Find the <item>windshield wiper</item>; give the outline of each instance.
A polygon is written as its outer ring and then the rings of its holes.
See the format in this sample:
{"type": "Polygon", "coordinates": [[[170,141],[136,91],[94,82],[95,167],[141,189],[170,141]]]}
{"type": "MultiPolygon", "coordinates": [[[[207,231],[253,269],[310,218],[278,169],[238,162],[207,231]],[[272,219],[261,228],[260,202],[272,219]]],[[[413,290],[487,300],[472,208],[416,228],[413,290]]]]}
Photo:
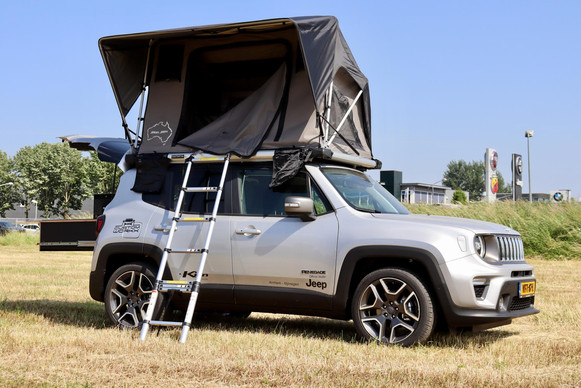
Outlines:
{"type": "Polygon", "coordinates": [[[381,211],[374,209],[361,208],[361,207],[354,206],[354,207],[356,210],[369,213],[379,214],[383,213],[381,211]]]}

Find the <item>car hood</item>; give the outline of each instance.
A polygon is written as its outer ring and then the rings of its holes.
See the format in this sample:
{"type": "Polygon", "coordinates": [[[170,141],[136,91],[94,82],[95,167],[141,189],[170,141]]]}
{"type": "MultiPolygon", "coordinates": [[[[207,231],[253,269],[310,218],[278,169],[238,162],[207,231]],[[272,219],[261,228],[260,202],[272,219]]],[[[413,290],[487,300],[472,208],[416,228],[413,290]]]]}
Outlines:
{"type": "Polygon", "coordinates": [[[385,214],[372,214],[373,217],[379,219],[383,219],[409,223],[415,223],[423,225],[432,225],[435,227],[446,227],[467,230],[477,234],[494,234],[517,235],[520,233],[509,227],[494,223],[471,219],[451,217],[430,215],[421,215],[409,214],[405,215],[385,214]]]}

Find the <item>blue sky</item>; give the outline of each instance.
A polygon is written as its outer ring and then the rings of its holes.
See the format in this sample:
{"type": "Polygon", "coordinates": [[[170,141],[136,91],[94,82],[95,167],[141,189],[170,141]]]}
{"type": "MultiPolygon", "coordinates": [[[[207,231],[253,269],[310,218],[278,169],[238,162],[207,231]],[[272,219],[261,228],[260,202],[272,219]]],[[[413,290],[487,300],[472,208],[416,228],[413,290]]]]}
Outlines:
{"type": "MultiPolygon", "coordinates": [[[[88,134],[119,137],[123,135],[120,117],[97,46],[98,39],[103,36],[171,28],[304,15],[332,15],[336,17],[360,67],[371,83],[373,154],[382,161],[385,169],[402,170],[404,182],[439,183],[449,161],[483,160],[485,148],[495,148],[499,155],[499,169],[507,181],[511,180],[510,163],[512,153],[523,154],[526,167],[527,155],[525,129],[536,131],[530,142],[533,193],[570,188],[576,198],[581,198],[581,1],[450,1],[396,1],[392,0],[349,2],[320,0],[283,2],[269,1],[103,1],[97,2],[65,1],[45,2],[24,0],[3,4],[0,16],[0,112],[2,119],[0,149],[12,156],[22,147],[43,142],[56,142],[59,135],[88,134]]],[[[528,191],[528,176],[525,172],[524,192],[528,191]]]]}

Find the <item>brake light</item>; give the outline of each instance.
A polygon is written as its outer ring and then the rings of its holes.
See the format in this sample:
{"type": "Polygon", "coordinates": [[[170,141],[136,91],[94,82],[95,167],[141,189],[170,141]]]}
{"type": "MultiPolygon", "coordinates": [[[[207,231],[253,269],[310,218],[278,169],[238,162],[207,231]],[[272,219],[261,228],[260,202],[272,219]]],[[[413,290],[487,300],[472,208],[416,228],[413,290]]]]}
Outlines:
{"type": "Polygon", "coordinates": [[[101,215],[97,217],[96,222],[96,228],[95,233],[96,231],[96,237],[98,237],[99,233],[100,233],[104,226],[105,220],[105,215],[101,215]]]}

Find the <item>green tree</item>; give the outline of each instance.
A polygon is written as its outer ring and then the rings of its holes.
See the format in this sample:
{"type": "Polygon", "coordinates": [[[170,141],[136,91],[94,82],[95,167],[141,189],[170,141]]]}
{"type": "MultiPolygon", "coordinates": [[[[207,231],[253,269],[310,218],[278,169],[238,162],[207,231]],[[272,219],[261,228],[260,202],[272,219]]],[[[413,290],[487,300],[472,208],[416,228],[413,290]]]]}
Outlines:
{"type": "Polygon", "coordinates": [[[449,163],[443,177],[443,184],[450,187],[454,190],[458,190],[458,189],[469,192],[469,196],[471,200],[477,201],[482,198],[482,194],[485,190],[485,185],[484,178],[485,172],[484,163],[475,161],[468,163],[463,160],[458,161],[453,161],[449,163]]]}
{"type": "Polygon", "coordinates": [[[459,203],[466,204],[467,202],[467,197],[464,191],[460,189],[458,189],[454,191],[453,197],[452,199],[453,203],[459,203]]]}
{"type": "Polygon", "coordinates": [[[119,179],[123,172],[113,163],[104,162],[99,159],[96,152],[91,151],[88,157],[84,159],[88,173],[89,184],[92,194],[108,194],[113,193],[119,182],[119,179]],[[113,180],[115,177],[115,183],[113,180]]]}
{"type": "Polygon", "coordinates": [[[5,218],[6,211],[14,209],[14,203],[18,202],[20,198],[18,194],[19,184],[18,178],[14,172],[14,166],[13,161],[9,158],[5,152],[0,151],[0,216],[5,218]]]}
{"type": "Polygon", "coordinates": [[[50,144],[45,142],[32,147],[23,147],[15,156],[15,167],[21,179],[23,187],[24,202],[27,214],[32,200],[36,199],[39,206],[44,212],[46,218],[53,214],[68,218],[70,210],[77,210],[81,208],[83,200],[92,194],[89,185],[89,178],[86,165],[80,152],[63,143],[50,144]]]}

